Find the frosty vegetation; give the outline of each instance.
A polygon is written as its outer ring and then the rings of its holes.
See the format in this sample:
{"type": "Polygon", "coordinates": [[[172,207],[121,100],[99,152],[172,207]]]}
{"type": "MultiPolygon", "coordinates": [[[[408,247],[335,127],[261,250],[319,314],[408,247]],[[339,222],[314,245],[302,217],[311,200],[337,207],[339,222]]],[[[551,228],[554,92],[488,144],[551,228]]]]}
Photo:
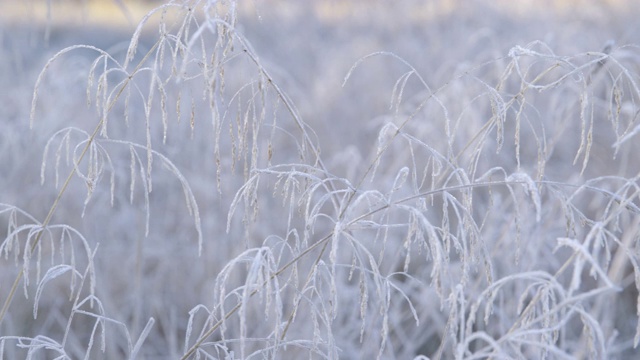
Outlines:
{"type": "MultiPolygon", "coordinates": [[[[634,17],[621,14],[616,24],[589,17],[592,34],[561,17],[555,22],[548,13],[526,16],[502,12],[482,2],[451,12],[408,0],[393,8],[380,1],[366,9],[356,0],[346,7],[346,19],[324,18],[308,4],[203,0],[161,2],[134,29],[127,44],[73,45],[51,55],[24,84],[9,81],[19,62],[2,61],[3,109],[0,113],[0,162],[3,173],[0,201],[0,359],[68,359],[621,359],[636,355],[640,336],[639,177],[640,51],[622,31],[634,17]]],[[[3,29],[2,59],[17,55],[11,30],[3,29]]]]}

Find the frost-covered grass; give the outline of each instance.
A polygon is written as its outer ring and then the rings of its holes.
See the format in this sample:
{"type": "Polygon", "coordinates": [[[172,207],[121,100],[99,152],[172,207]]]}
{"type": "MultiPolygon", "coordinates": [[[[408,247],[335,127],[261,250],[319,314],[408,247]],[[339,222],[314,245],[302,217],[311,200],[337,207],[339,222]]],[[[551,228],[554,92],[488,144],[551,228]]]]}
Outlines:
{"type": "Polygon", "coordinates": [[[293,1],[268,3],[184,0],[160,4],[121,42],[96,35],[96,43],[59,47],[59,29],[41,30],[36,25],[2,30],[0,121],[0,227],[0,354],[3,358],[66,359],[338,359],[539,359],[619,359],[637,357],[640,217],[638,175],[640,89],[634,13],[604,7],[561,13],[554,7],[528,15],[478,2],[451,11],[454,0],[421,7],[419,1],[359,3],[318,2],[313,8],[293,1]],[[48,50],[40,49],[43,33],[50,34],[48,50]]]}

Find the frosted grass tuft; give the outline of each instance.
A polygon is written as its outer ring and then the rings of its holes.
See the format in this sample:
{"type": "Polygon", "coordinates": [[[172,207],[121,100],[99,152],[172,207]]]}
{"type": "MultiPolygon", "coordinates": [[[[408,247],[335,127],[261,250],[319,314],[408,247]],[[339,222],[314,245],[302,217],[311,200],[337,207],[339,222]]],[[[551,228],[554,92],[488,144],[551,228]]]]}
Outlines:
{"type": "MultiPolygon", "coordinates": [[[[637,82],[637,46],[602,44],[572,44],[563,38],[525,43],[508,39],[511,48],[492,47],[485,32],[461,43],[459,57],[434,46],[417,55],[404,32],[393,51],[350,49],[348,64],[336,56],[344,49],[330,33],[326,49],[340,49],[305,63],[280,64],[271,57],[281,43],[294,53],[303,51],[294,33],[273,43],[253,41],[261,22],[253,23],[244,3],[234,1],[188,0],[167,2],[148,12],[131,32],[127,49],[106,51],[95,45],[75,45],[56,52],[35,75],[27,115],[40,161],[18,161],[23,167],[39,166],[39,182],[12,173],[6,193],[19,189],[25,194],[0,203],[1,257],[0,356],[15,358],[195,359],[364,358],[464,359],[485,358],[624,358],[638,355],[640,271],[637,244],[640,215],[636,161],[640,92],[637,82]],[[55,89],[72,74],[81,73],[83,87],[64,94],[55,89]]],[[[326,30],[319,16],[301,12],[288,22],[326,30]]],[[[511,30],[527,35],[524,20],[511,30]]],[[[435,31],[440,19],[420,23],[435,31]]],[[[278,27],[270,27],[263,37],[278,35],[278,27]]],[[[405,24],[394,24],[388,31],[403,31],[405,24]]],[[[257,16],[268,22],[273,9],[257,16]]],[[[395,4],[399,15],[411,5],[395,4]]],[[[0,155],[12,170],[17,164],[0,155]]]]}

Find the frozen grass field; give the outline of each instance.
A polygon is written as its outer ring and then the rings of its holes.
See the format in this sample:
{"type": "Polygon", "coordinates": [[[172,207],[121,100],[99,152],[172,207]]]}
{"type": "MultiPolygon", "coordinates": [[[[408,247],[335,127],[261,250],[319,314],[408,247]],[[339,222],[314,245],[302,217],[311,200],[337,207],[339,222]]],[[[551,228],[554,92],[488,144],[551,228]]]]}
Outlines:
{"type": "Polygon", "coordinates": [[[294,1],[29,1],[1,4],[0,35],[0,359],[631,359],[638,358],[640,265],[640,59],[638,14],[630,1],[479,1],[294,1]]]}

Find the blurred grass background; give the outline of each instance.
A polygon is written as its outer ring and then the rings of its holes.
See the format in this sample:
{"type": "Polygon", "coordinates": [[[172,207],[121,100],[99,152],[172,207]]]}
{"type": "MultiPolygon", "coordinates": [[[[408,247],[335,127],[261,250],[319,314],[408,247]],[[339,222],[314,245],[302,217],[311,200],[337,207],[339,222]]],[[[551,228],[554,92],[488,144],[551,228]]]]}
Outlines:
{"type": "MultiPolygon", "coordinates": [[[[631,0],[521,0],[517,1],[501,0],[428,0],[424,1],[414,0],[391,1],[387,0],[319,0],[311,2],[303,2],[287,0],[264,0],[262,1],[240,1],[240,10],[244,12],[253,12],[257,6],[264,13],[277,14],[281,16],[297,17],[304,13],[314,13],[317,17],[327,21],[338,21],[357,18],[364,19],[374,14],[387,14],[390,7],[395,9],[410,8],[410,12],[405,20],[426,20],[456,12],[481,4],[502,12],[525,17],[537,15],[565,15],[570,14],[574,16],[603,17],[615,12],[628,12],[634,9],[635,2],[631,0]]],[[[164,2],[157,0],[31,0],[14,1],[2,0],[0,4],[0,18],[4,23],[35,22],[50,21],[69,24],[68,22],[101,24],[116,26],[124,24],[130,20],[136,22],[151,9],[164,2]]]]}

